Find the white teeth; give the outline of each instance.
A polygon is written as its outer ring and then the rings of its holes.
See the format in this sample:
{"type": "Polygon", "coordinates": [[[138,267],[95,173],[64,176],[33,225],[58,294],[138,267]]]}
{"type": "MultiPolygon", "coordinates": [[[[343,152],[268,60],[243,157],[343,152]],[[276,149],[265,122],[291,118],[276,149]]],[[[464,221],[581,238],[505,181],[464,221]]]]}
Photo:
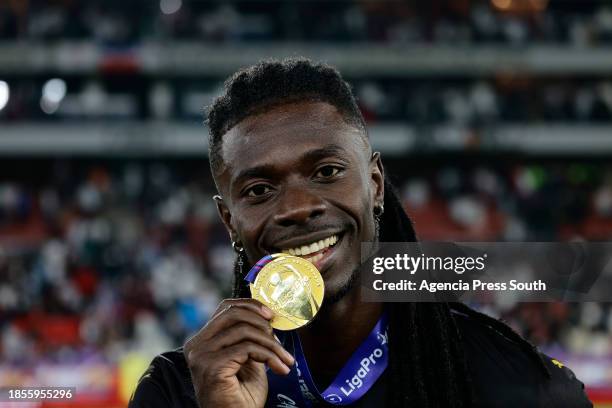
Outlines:
{"type": "MultiPolygon", "coordinates": [[[[310,244],[299,247],[281,250],[291,255],[300,256],[305,256],[310,254],[321,250],[333,245],[338,241],[338,237],[335,235],[324,239],[310,244]]],[[[320,255],[323,256],[320,254],[312,258],[313,259],[320,255]]]]}
{"type": "Polygon", "coordinates": [[[323,254],[318,254],[313,257],[306,258],[308,261],[313,262],[313,263],[318,261],[319,260],[323,257],[323,254]]]}

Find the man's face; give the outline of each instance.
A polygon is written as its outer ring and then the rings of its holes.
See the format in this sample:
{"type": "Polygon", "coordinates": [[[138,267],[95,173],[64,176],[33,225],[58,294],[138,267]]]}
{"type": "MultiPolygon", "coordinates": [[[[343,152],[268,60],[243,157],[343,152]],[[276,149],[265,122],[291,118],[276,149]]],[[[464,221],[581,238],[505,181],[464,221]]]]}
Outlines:
{"type": "Polygon", "coordinates": [[[344,289],[360,264],[360,245],[362,241],[373,241],[375,237],[373,207],[383,202],[383,181],[382,166],[378,154],[372,156],[369,145],[359,129],[347,123],[332,105],[322,102],[300,102],[283,105],[261,114],[248,117],[229,130],[223,137],[222,152],[223,166],[215,177],[223,200],[217,201],[220,214],[233,240],[242,243],[251,265],[265,255],[280,252],[295,254],[313,262],[321,272],[326,285],[326,296],[333,296],[344,289]]]}

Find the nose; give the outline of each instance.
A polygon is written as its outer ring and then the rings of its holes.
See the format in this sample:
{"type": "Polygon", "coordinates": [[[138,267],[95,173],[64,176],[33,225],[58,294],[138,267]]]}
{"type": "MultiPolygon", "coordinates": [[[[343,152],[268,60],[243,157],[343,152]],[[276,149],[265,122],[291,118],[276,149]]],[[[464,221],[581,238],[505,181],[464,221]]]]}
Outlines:
{"type": "Polygon", "coordinates": [[[286,227],[296,225],[303,225],[316,218],[324,214],[326,207],[324,200],[319,196],[302,187],[295,187],[297,188],[286,189],[280,198],[274,217],[274,222],[278,225],[286,227]]]}

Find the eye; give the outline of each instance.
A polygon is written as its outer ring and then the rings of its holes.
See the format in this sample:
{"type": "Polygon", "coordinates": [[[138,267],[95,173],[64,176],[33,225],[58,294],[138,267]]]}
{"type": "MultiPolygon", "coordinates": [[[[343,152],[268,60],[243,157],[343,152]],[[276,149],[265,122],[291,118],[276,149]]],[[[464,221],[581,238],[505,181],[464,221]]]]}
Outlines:
{"type": "Polygon", "coordinates": [[[250,188],[246,191],[246,195],[250,197],[259,197],[266,194],[267,193],[271,190],[270,187],[263,184],[259,184],[250,188]]]}
{"type": "Polygon", "coordinates": [[[329,165],[320,168],[315,175],[317,177],[326,178],[330,178],[336,176],[342,169],[338,167],[329,165]]]}

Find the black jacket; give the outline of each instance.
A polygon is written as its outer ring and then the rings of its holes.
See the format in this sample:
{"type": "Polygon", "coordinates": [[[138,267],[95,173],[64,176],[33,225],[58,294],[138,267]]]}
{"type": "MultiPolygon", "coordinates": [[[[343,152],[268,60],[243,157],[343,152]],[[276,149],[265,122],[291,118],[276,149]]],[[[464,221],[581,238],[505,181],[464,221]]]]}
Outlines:
{"type": "MultiPolygon", "coordinates": [[[[573,408],[592,407],[584,391],[584,385],[576,378],[571,370],[561,364],[555,364],[550,357],[542,355],[551,374],[551,378],[547,377],[541,368],[515,343],[497,331],[468,316],[456,314],[455,318],[462,336],[466,357],[471,374],[476,400],[475,407],[526,408],[535,407],[573,408]]],[[[129,408],[197,407],[191,378],[181,348],[157,356],[142,377],[130,402],[129,408]]],[[[385,373],[361,399],[351,406],[356,407],[385,407],[386,387],[388,382],[385,373]]]]}

